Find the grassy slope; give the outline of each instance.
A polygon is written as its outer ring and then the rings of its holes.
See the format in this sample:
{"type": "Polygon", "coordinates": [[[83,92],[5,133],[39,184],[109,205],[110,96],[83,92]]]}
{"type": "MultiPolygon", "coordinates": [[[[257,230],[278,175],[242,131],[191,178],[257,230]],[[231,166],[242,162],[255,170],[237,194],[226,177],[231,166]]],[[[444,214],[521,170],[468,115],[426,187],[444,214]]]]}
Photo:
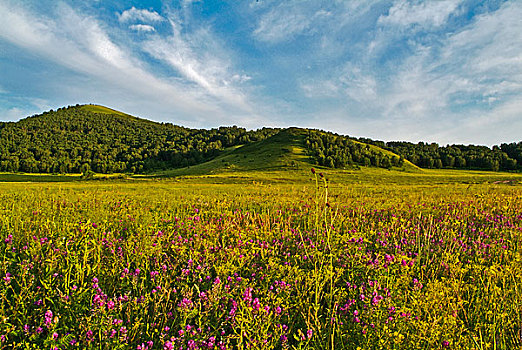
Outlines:
{"type": "Polygon", "coordinates": [[[86,111],[95,113],[104,114],[121,117],[131,119],[141,123],[152,124],[160,125],[161,124],[150,120],[133,116],[113,109],[104,106],[96,105],[83,105],[79,107],[79,108],[86,111]]]}
{"type": "Polygon", "coordinates": [[[80,107],[80,108],[86,111],[97,113],[110,114],[124,116],[131,116],[129,115],[124,113],[110,108],[98,105],[84,105],[80,107]]]}
{"type": "Polygon", "coordinates": [[[286,170],[295,170],[303,167],[307,167],[311,166],[303,146],[304,138],[304,131],[299,129],[286,129],[271,137],[261,141],[239,147],[229,149],[219,156],[214,159],[204,163],[184,168],[165,171],[159,174],[163,176],[181,176],[214,175],[222,173],[239,172],[286,170]]]}
{"type": "MultiPolygon", "coordinates": [[[[277,134],[269,138],[259,142],[227,150],[225,153],[214,159],[205,163],[185,168],[169,170],[161,173],[160,176],[190,176],[213,175],[234,172],[236,177],[240,173],[256,171],[275,171],[279,170],[294,171],[315,167],[330,171],[331,169],[320,167],[311,163],[304,146],[306,135],[306,129],[291,128],[283,130],[277,134]]],[[[405,160],[405,166],[399,170],[411,172],[420,172],[423,170],[405,160]]],[[[373,145],[369,146],[374,150],[389,155],[395,155],[391,152],[373,145]]]]}
{"type": "MultiPolygon", "coordinates": [[[[404,167],[403,165],[404,170],[409,171],[419,172],[424,170],[409,161],[405,159],[404,160],[404,167]]],[[[388,150],[383,149],[377,146],[369,144],[370,149],[380,152],[388,156],[396,156],[398,155],[388,150]]],[[[365,145],[366,144],[359,141],[357,141],[353,140],[353,142],[365,145]]]]}
{"type": "MultiPolygon", "coordinates": [[[[311,180],[310,167],[315,167],[326,174],[334,184],[343,185],[358,183],[407,185],[413,183],[429,186],[435,184],[462,183],[467,184],[488,183],[492,184],[499,181],[509,181],[509,183],[496,185],[512,185],[522,182],[522,174],[496,172],[461,170],[439,170],[421,169],[406,160],[403,169],[386,170],[379,168],[363,167],[349,170],[331,169],[312,165],[304,147],[304,141],[306,137],[306,129],[290,128],[262,141],[240,147],[230,148],[213,160],[190,167],[165,171],[151,175],[127,175],[128,180],[149,180],[161,178],[175,177],[174,181],[178,181],[213,184],[218,183],[242,184],[247,183],[306,183],[311,180]]],[[[66,182],[79,180],[79,176],[42,174],[0,173],[0,182],[66,182]]],[[[97,113],[104,113],[151,123],[155,122],[139,118],[100,105],[85,105],[80,108],[97,113]]],[[[373,145],[369,145],[373,150],[377,150],[387,155],[392,155],[393,153],[373,145]]],[[[118,178],[118,174],[111,175],[97,175],[97,178],[104,179],[118,178]]]]}

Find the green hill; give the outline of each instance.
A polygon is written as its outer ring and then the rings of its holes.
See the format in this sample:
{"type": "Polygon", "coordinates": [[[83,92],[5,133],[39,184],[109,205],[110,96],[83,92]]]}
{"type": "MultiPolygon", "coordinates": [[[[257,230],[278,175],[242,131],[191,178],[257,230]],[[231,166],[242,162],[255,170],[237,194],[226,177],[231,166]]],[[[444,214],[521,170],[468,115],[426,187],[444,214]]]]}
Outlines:
{"type": "MultiPolygon", "coordinates": [[[[313,154],[313,149],[307,146],[310,135],[318,134],[325,135],[330,134],[321,131],[296,128],[281,129],[277,134],[260,141],[229,149],[221,155],[207,162],[193,166],[165,171],[160,174],[166,176],[182,176],[213,174],[219,174],[225,172],[235,172],[281,170],[295,170],[312,167],[329,168],[319,162],[313,154]]],[[[400,158],[391,152],[372,145],[368,145],[346,138],[351,142],[359,145],[363,148],[371,148],[371,154],[381,158],[388,157],[400,158]]],[[[394,168],[410,171],[419,171],[420,169],[407,161],[394,168]]],[[[353,169],[363,165],[359,163],[354,162],[344,165],[337,168],[353,169]]]]}
{"type": "Polygon", "coordinates": [[[222,153],[225,149],[261,140],[274,134],[279,130],[267,128],[251,131],[234,126],[215,129],[190,129],[167,123],[159,123],[131,116],[102,106],[88,105],[61,108],[23,119],[17,122],[3,123],[0,127],[0,171],[7,172],[50,173],[84,173],[91,170],[100,173],[126,172],[141,173],[187,166],[201,163],[214,158],[222,153]]]}
{"type": "Polygon", "coordinates": [[[171,170],[161,173],[168,176],[213,174],[223,172],[238,171],[278,170],[289,169],[297,169],[304,166],[308,167],[313,165],[304,146],[304,141],[306,130],[302,129],[293,128],[281,130],[276,134],[269,137],[264,140],[228,149],[222,154],[207,162],[193,166],[171,170]]]}
{"type": "Polygon", "coordinates": [[[329,168],[350,169],[369,167],[410,171],[420,171],[419,166],[426,168],[439,168],[493,170],[522,170],[522,143],[489,147],[456,145],[441,147],[435,144],[396,142],[387,142],[346,136],[320,130],[293,128],[285,129],[267,128],[248,130],[236,126],[211,129],[192,129],[167,123],[160,123],[132,116],[107,107],[95,105],[76,105],[28,117],[17,122],[0,123],[0,172],[80,174],[92,171],[105,174],[120,173],[177,175],[208,174],[224,172],[292,169],[312,166],[329,168]]]}

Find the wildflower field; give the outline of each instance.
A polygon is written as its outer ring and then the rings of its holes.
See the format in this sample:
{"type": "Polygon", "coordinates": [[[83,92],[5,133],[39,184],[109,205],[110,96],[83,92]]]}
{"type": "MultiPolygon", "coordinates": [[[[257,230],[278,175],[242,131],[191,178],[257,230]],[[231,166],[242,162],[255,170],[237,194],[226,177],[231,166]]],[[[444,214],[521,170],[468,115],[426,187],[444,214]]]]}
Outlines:
{"type": "Polygon", "coordinates": [[[313,174],[307,169],[298,177],[287,179],[281,173],[255,181],[247,177],[209,179],[108,181],[41,183],[0,183],[0,349],[457,349],[516,349],[522,347],[522,187],[518,183],[522,178],[507,174],[485,175],[405,175],[384,171],[374,175],[313,174]]]}

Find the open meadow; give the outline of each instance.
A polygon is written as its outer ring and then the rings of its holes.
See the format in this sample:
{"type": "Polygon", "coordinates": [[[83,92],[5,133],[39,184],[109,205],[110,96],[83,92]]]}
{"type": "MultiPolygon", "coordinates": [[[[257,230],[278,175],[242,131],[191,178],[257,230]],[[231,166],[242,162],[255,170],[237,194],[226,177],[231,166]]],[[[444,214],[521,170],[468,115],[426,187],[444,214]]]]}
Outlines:
{"type": "Polygon", "coordinates": [[[367,168],[355,171],[327,170],[324,176],[307,168],[289,171],[184,177],[171,179],[136,177],[125,180],[50,182],[16,182],[16,175],[0,177],[0,201],[0,349],[403,349],[514,349],[522,347],[522,175],[503,173],[428,170],[410,173],[367,168]]]}

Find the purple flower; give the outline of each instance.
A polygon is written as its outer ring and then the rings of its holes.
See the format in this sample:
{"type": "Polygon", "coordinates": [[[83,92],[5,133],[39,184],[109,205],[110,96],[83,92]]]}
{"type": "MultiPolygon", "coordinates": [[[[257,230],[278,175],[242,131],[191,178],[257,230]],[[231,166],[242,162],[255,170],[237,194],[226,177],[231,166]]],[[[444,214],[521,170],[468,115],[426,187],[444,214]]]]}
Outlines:
{"type": "Polygon", "coordinates": [[[173,350],[174,348],[174,346],[172,342],[170,341],[166,341],[163,347],[164,350],[173,350]]]}
{"type": "Polygon", "coordinates": [[[52,335],[52,337],[55,341],[57,339],[59,335],[57,334],[59,333],[54,332],[52,335]]]}
{"type": "Polygon", "coordinates": [[[313,335],[313,331],[312,329],[308,329],[307,332],[307,338],[310,339],[311,339],[313,335]]]}
{"type": "Polygon", "coordinates": [[[53,314],[51,310],[47,310],[44,316],[44,325],[48,328],[49,328],[52,322],[52,320],[53,314]]]}
{"type": "Polygon", "coordinates": [[[449,347],[450,343],[449,342],[445,340],[445,341],[442,342],[442,346],[445,348],[449,347]]]}

